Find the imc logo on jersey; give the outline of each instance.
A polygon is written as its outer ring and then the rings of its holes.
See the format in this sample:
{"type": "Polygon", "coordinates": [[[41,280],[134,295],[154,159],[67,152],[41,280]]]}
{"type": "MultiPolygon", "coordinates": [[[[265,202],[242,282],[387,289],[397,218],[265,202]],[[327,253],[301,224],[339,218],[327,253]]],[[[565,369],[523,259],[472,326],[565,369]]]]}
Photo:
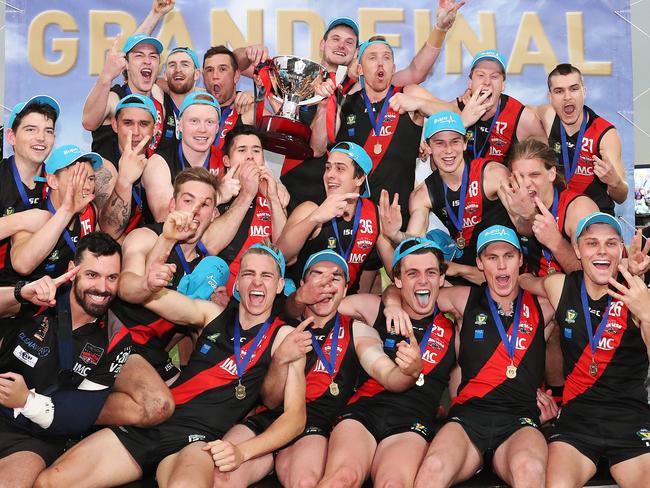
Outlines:
{"type": "Polygon", "coordinates": [[[572,309],[570,309],[566,311],[565,321],[567,324],[571,324],[575,323],[576,318],[577,320],[578,315],[576,311],[572,309]]]}
{"type": "Polygon", "coordinates": [[[437,362],[437,358],[438,354],[435,352],[429,351],[429,349],[425,350],[422,356],[422,360],[428,363],[432,364],[436,364],[437,362]]]}
{"type": "Polygon", "coordinates": [[[593,176],[594,172],[594,170],[593,166],[587,166],[581,165],[579,164],[575,171],[575,174],[578,175],[589,176],[593,176]]]}
{"type": "Polygon", "coordinates": [[[607,351],[611,351],[615,349],[615,342],[613,338],[605,337],[601,337],[599,340],[598,344],[597,349],[607,351]]]}
{"type": "Polygon", "coordinates": [[[351,264],[359,264],[363,263],[366,256],[366,254],[362,253],[351,253],[349,260],[350,265],[351,264]]]}
{"type": "Polygon", "coordinates": [[[84,363],[88,364],[97,365],[102,355],[103,355],[104,349],[93,345],[89,343],[86,343],[79,357],[84,363]]]}
{"type": "Polygon", "coordinates": [[[271,234],[270,230],[270,226],[266,225],[252,225],[250,226],[249,235],[252,237],[267,237],[271,234]]]}

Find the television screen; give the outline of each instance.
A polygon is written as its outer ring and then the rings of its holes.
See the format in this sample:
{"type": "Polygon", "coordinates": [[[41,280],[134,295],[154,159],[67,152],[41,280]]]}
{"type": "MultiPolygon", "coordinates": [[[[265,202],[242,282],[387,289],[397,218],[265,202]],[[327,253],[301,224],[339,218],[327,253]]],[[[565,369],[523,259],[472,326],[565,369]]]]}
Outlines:
{"type": "Polygon", "coordinates": [[[634,170],[634,183],[635,215],[650,216],[650,165],[637,165],[634,170]]]}

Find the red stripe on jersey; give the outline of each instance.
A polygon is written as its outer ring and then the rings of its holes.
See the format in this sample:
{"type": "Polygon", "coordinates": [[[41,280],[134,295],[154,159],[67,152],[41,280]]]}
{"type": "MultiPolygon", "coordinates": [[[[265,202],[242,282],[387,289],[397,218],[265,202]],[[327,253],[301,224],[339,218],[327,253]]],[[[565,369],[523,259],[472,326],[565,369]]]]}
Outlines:
{"type": "Polygon", "coordinates": [[[507,152],[516,136],[516,131],[519,119],[524,109],[524,105],[516,99],[505,95],[506,102],[498,117],[493,129],[489,136],[489,146],[485,156],[491,160],[504,163],[507,152]]]}
{"type": "Polygon", "coordinates": [[[374,247],[379,235],[379,226],[377,210],[374,202],[368,198],[361,198],[362,203],[360,215],[360,223],[356,233],[354,245],[347,260],[350,275],[349,284],[355,283],[357,276],[361,272],[363,264],[366,260],[374,247]]]}
{"type": "MultiPolygon", "coordinates": [[[[470,163],[468,179],[468,186],[465,201],[465,208],[463,221],[462,236],[466,243],[470,242],[474,233],[475,227],[481,222],[483,214],[483,170],[490,160],[483,158],[477,158],[470,163]]],[[[459,233],[456,233],[456,239],[459,233]]]]}
{"type": "Polygon", "coordinates": [[[160,318],[149,324],[145,324],[137,325],[133,327],[128,327],[132,337],[133,343],[142,345],[147,344],[152,337],[156,337],[161,338],[172,329],[176,326],[174,324],[162,318],[160,318]]]}
{"type": "Polygon", "coordinates": [[[574,150],[580,150],[577,167],[573,175],[567,185],[568,188],[578,193],[584,193],[596,177],[594,174],[594,168],[593,155],[601,157],[599,147],[600,141],[605,133],[610,129],[614,127],[611,123],[601,117],[597,116],[591,123],[585,132],[582,141],[582,147],[574,150]]]}
{"type": "Polygon", "coordinates": [[[153,102],[156,109],[157,115],[156,120],[154,126],[154,133],[153,135],[154,141],[153,145],[154,149],[157,148],[162,138],[164,127],[164,112],[163,105],[155,97],[151,96],[149,97],[153,102]]]}
{"type": "Polygon", "coordinates": [[[616,300],[611,302],[608,321],[595,353],[594,358],[598,367],[596,375],[592,376],[589,371],[592,360],[591,346],[588,342],[572,371],[566,376],[562,401],[565,405],[570,401],[591,388],[602,375],[611,361],[622,340],[627,327],[628,320],[628,308],[620,301],[616,300]]]}
{"type": "Polygon", "coordinates": [[[119,330],[111,339],[108,346],[107,351],[107,352],[111,352],[111,350],[125,338],[130,332],[128,328],[126,326],[122,326],[119,330]]]}
{"type": "MultiPolygon", "coordinates": [[[[373,165],[370,175],[372,174],[378,166],[386,153],[396,132],[400,117],[399,112],[388,107],[379,135],[375,134],[374,129],[372,127],[367,140],[364,145],[364,149],[371,158],[373,165]]],[[[394,94],[402,92],[402,87],[394,87],[394,94]]],[[[374,114],[368,114],[371,118],[374,114]]]]}

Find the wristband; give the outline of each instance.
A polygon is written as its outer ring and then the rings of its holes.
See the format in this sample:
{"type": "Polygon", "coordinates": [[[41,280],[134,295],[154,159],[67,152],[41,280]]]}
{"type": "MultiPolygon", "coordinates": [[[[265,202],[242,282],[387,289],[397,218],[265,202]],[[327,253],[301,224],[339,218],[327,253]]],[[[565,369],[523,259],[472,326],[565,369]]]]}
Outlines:
{"type": "Polygon", "coordinates": [[[14,418],[21,414],[44,429],[46,429],[51,425],[54,418],[54,405],[50,397],[36,393],[34,389],[32,389],[27,397],[24,407],[14,409],[14,418]]]}
{"type": "Polygon", "coordinates": [[[29,301],[24,299],[21,294],[22,288],[29,283],[25,280],[20,280],[15,284],[14,289],[14,297],[18,303],[22,305],[30,303],[29,301]]]}

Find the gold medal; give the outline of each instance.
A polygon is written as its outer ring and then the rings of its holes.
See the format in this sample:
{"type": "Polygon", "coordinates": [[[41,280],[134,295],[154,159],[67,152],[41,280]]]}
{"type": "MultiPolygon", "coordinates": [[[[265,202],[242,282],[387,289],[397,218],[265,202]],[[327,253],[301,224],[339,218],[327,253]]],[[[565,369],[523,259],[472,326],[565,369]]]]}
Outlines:
{"type": "Polygon", "coordinates": [[[598,367],[596,361],[595,363],[595,358],[592,357],[592,361],[590,365],[589,370],[590,375],[595,377],[598,373],[598,367]]]}
{"type": "Polygon", "coordinates": [[[456,241],[458,249],[462,249],[461,250],[465,247],[466,243],[465,239],[461,236],[458,237],[456,241]]]}
{"type": "Polygon", "coordinates": [[[241,379],[236,387],[235,385],[235,398],[239,400],[242,400],[246,398],[246,387],[242,384],[241,379]]]}
{"type": "Polygon", "coordinates": [[[423,372],[422,374],[421,372],[416,382],[416,385],[419,386],[423,386],[425,381],[423,372]]]}
{"type": "Polygon", "coordinates": [[[376,143],[373,148],[373,150],[374,154],[378,155],[381,154],[382,150],[382,144],[380,143],[376,143]]]}
{"type": "Polygon", "coordinates": [[[512,362],[506,369],[506,376],[508,379],[512,379],[516,378],[517,372],[517,368],[512,362]]]}
{"type": "Polygon", "coordinates": [[[556,269],[549,263],[547,271],[547,275],[551,275],[555,273],[556,271],[556,269]]]}
{"type": "Polygon", "coordinates": [[[332,395],[334,396],[338,396],[340,392],[338,384],[336,382],[332,381],[329,386],[329,390],[332,395]]]}

